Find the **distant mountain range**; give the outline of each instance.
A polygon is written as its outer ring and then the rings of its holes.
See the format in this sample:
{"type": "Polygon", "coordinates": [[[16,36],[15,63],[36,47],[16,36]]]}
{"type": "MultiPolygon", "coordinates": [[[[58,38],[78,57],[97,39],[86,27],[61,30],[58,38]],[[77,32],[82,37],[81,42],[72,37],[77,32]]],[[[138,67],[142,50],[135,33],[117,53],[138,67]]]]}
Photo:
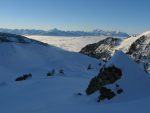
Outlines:
{"type": "Polygon", "coordinates": [[[98,29],[96,29],[92,31],[65,31],[57,29],[56,28],[48,31],[41,30],[29,29],[10,29],[0,28],[0,32],[7,33],[22,35],[38,35],[53,36],[107,36],[122,37],[127,37],[130,35],[124,32],[112,31],[106,31],[98,29]]]}

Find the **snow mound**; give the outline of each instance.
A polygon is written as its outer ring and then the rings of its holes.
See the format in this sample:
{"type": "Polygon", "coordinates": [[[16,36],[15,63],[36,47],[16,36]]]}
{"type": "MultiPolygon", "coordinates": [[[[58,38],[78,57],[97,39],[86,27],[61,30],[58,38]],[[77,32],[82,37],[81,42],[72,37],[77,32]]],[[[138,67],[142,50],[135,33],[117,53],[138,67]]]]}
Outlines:
{"type": "MultiPolygon", "coordinates": [[[[107,66],[115,65],[116,67],[121,69],[123,74],[120,80],[117,81],[117,85],[118,83],[122,89],[123,87],[124,93],[120,95],[118,100],[121,101],[134,100],[142,98],[145,98],[149,96],[150,94],[150,90],[149,88],[150,84],[150,80],[149,75],[144,72],[137,64],[124,53],[121,51],[119,51],[115,53],[115,54],[111,59],[106,65],[107,66]]],[[[112,86],[111,84],[110,86],[112,86]]]]}

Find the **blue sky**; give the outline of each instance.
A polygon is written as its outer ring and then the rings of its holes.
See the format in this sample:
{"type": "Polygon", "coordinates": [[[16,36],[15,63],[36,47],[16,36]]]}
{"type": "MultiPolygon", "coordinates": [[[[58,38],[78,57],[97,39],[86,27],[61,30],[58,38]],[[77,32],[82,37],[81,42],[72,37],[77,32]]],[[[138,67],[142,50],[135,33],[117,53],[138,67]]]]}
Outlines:
{"type": "Polygon", "coordinates": [[[116,30],[123,31],[131,33],[136,33],[145,31],[150,30],[150,1],[148,0],[0,0],[0,27],[3,28],[17,28],[40,29],[47,30],[55,28],[58,28],[64,30],[90,30],[99,28],[105,30],[116,30]]]}

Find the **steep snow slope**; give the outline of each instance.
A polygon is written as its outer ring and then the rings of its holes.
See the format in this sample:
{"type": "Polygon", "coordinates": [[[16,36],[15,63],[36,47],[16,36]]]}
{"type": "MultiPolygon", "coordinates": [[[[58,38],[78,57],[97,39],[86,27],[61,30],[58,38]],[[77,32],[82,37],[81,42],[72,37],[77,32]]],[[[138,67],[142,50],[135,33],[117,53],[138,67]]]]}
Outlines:
{"type": "Polygon", "coordinates": [[[136,41],[139,37],[135,37],[133,36],[128,38],[127,38],[122,41],[119,46],[116,47],[116,49],[121,50],[125,52],[127,52],[130,47],[132,44],[132,43],[136,41]]]}
{"type": "MultiPolygon", "coordinates": [[[[116,103],[121,102],[119,103],[126,102],[134,101],[138,100],[148,98],[150,97],[150,91],[149,87],[150,83],[150,79],[149,75],[140,68],[139,67],[135,62],[124,53],[121,51],[117,51],[113,57],[104,65],[104,67],[94,79],[92,78],[90,82],[89,83],[88,88],[86,91],[87,95],[89,95],[93,94],[92,96],[97,97],[100,99],[100,102],[109,103],[116,103]],[[121,89],[123,92],[119,94],[116,90],[121,89]],[[114,97],[110,98],[109,98],[112,93],[111,93],[112,91],[114,93],[114,97]],[[109,90],[111,91],[107,91],[102,88],[110,89],[109,90]],[[99,95],[102,97],[104,98],[100,98],[99,95]],[[112,66],[116,68],[111,68],[112,66]],[[121,74],[120,72],[119,70],[121,70],[121,74]],[[108,96],[108,100],[106,99],[108,96]],[[109,70],[105,70],[108,69],[109,67],[109,70]],[[116,85],[117,83],[117,87],[116,85]]],[[[93,99],[94,101],[94,98],[92,97],[93,99]]]]}
{"type": "Polygon", "coordinates": [[[127,52],[132,44],[138,39],[143,36],[145,36],[150,37],[150,31],[146,31],[148,32],[145,32],[137,36],[132,36],[123,40],[121,43],[116,49],[119,49],[125,52],[127,52]]]}
{"type": "MultiPolygon", "coordinates": [[[[41,77],[45,76],[47,72],[53,69],[57,69],[55,70],[58,71],[61,69],[63,69],[67,76],[68,74],[68,77],[72,71],[76,76],[80,76],[80,75],[81,72],[85,73],[87,72],[86,70],[89,64],[92,64],[93,67],[98,68],[98,64],[100,61],[88,57],[80,54],[79,53],[67,52],[58,48],[51,46],[45,46],[37,44],[31,44],[11,43],[1,43],[0,46],[0,50],[1,54],[0,59],[1,64],[0,65],[1,70],[0,73],[3,77],[0,81],[4,80],[5,81],[9,80],[14,81],[15,77],[19,76],[25,73],[32,73],[36,76],[35,77],[41,76],[41,77]],[[10,70],[8,71],[1,71],[3,70],[10,70]],[[10,77],[10,79],[7,78],[10,77]]],[[[82,74],[81,76],[83,76],[87,74],[82,74]]]]}
{"type": "Polygon", "coordinates": [[[37,40],[42,42],[47,43],[51,45],[53,45],[66,50],[68,51],[79,52],[81,49],[82,48],[88,44],[96,43],[97,42],[107,37],[103,36],[101,36],[97,37],[99,36],[95,37],[97,36],[93,37],[95,36],[91,37],[93,36],[78,37],[71,37],[55,36],[38,36],[30,35],[32,36],[27,36],[28,38],[37,40]]]}

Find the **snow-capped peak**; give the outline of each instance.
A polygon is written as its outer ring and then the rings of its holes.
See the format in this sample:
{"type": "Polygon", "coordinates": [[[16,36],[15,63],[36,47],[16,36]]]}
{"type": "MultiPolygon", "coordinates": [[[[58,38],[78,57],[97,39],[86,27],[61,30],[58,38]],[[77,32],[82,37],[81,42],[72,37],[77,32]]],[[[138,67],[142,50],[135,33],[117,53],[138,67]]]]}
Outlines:
{"type": "Polygon", "coordinates": [[[143,33],[139,36],[144,36],[142,35],[149,37],[150,37],[150,31],[147,31],[143,33]]]}
{"type": "Polygon", "coordinates": [[[146,31],[148,32],[145,32],[139,35],[135,36],[131,36],[130,38],[124,39],[121,43],[116,49],[119,50],[123,50],[121,51],[127,52],[132,44],[137,40],[143,36],[150,37],[150,31],[146,31]]]}
{"type": "Polygon", "coordinates": [[[116,51],[112,58],[107,62],[107,66],[109,66],[113,64],[114,64],[119,67],[121,68],[125,68],[128,69],[126,68],[133,69],[131,68],[129,67],[131,66],[132,67],[134,64],[134,67],[139,68],[136,63],[123,52],[119,50],[117,51],[116,51]],[[132,65],[127,66],[125,66],[129,64],[130,64],[132,65]]]}

